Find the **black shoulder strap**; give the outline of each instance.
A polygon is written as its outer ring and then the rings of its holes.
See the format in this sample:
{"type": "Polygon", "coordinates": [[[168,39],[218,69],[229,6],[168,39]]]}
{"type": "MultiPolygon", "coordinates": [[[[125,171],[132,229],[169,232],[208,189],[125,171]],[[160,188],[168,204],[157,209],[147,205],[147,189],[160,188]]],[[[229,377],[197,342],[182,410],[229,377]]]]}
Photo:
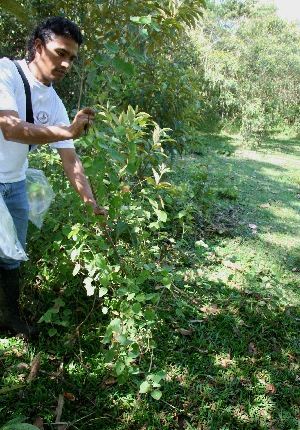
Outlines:
{"type": "Polygon", "coordinates": [[[34,123],[34,120],[32,106],[31,93],[29,83],[21,67],[17,61],[16,60],[12,60],[16,67],[17,67],[18,71],[22,78],[25,90],[26,98],[26,122],[33,123],[34,123]]]}

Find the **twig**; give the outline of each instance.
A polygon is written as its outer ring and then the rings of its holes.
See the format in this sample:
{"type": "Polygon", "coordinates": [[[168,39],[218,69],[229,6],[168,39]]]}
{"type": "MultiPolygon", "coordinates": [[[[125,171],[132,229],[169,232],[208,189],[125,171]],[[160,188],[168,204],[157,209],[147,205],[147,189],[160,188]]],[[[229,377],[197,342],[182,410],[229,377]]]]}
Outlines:
{"type": "MultiPolygon", "coordinates": [[[[105,236],[109,242],[120,265],[123,269],[124,271],[125,267],[125,266],[118,252],[115,244],[112,239],[109,229],[109,228],[106,223],[101,225],[103,227],[105,236]]],[[[97,194],[95,191],[94,185],[93,184],[91,178],[89,178],[89,181],[92,193],[94,197],[95,201],[97,201],[97,194]]]]}
{"type": "Polygon", "coordinates": [[[118,261],[120,265],[124,269],[125,267],[123,262],[117,250],[116,246],[113,241],[112,239],[107,225],[105,225],[104,228],[104,233],[106,237],[113,249],[114,253],[117,258],[118,261]]]}
{"type": "MultiPolygon", "coordinates": [[[[64,399],[63,395],[60,394],[58,400],[58,404],[56,410],[56,417],[55,422],[58,423],[62,420],[61,419],[64,403],[64,399]]],[[[62,423],[61,425],[63,425],[62,423]]]]}
{"type": "Polygon", "coordinates": [[[66,428],[67,430],[70,426],[74,426],[74,424],[78,423],[78,422],[83,420],[95,414],[95,412],[93,412],[89,414],[72,422],[59,422],[51,423],[51,425],[64,425],[68,426],[66,428]]]}
{"type": "Polygon", "coordinates": [[[150,359],[150,363],[148,371],[149,374],[151,372],[152,368],[154,353],[154,348],[152,348],[151,353],[150,359]]]}

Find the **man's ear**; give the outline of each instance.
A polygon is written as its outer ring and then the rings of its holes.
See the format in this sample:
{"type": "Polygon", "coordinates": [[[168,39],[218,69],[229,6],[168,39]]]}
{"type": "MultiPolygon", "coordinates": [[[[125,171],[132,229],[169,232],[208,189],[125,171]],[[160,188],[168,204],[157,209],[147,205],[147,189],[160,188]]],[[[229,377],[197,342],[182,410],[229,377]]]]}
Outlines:
{"type": "Polygon", "coordinates": [[[40,54],[43,47],[43,43],[42,43],[41,39],[37,38],[38,39],[35,39],[34,43],[34,47],[35,53],[38,52],[40,54]]]}

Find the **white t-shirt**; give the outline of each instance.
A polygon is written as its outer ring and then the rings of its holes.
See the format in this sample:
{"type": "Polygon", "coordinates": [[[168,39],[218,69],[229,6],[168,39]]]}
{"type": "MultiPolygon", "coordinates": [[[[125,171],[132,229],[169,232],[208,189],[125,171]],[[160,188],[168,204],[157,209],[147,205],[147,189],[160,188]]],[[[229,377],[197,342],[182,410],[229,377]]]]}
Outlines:
{"type": "MultiPolygon", "coordinates": [[[[34,120],[35,124],[47,126],[52,125],[59,125],[64,126],[70,124],[66,110],[61,100],[52,86],[46,86],[37,80],[30,71],[25,60],[19,62],[28,80],[30,86],[32,103],[34,120]]],[[[26,121],[26,97],[22,79],[16,67],[11,60],[3,57],[0,61],[0,110],[12,110],[17,111],[19,116],[22,120],[26,121]]],[[[0,127],[0,183],[8,183],[20,181],[25,179],[25,173],[28,166],[27,156],[29,149],[29,145],[5,140],[0,127]]],[[[74,148],[73,140],[67,140],[49,144],[50,148],[74,148]]]]}

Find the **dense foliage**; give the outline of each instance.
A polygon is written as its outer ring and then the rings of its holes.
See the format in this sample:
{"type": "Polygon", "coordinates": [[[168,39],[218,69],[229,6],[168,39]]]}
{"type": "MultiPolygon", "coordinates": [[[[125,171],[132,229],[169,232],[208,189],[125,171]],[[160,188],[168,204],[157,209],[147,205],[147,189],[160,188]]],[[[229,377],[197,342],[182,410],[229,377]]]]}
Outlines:
{"type": "Polygon", "coordinates": [[[293,126],[296,132],[299,128],[299,71],[299,26],[295,23],[291,23],[278,18],[274,5],[258,6],[258,2],[250,1],[240,2],[224,1],[217,5],[210,3],[204,22],[200,24],[198,29],[193,32],[192,37],[199,56],[199,61],[204,71],[204,78],[201,84],[203,98],[202,105],[202,114],[206,122],[216,121],[220,126],[230,126],[247,138],[254,136],[259,140],[268,132],[277,128],[293,126]]]}

